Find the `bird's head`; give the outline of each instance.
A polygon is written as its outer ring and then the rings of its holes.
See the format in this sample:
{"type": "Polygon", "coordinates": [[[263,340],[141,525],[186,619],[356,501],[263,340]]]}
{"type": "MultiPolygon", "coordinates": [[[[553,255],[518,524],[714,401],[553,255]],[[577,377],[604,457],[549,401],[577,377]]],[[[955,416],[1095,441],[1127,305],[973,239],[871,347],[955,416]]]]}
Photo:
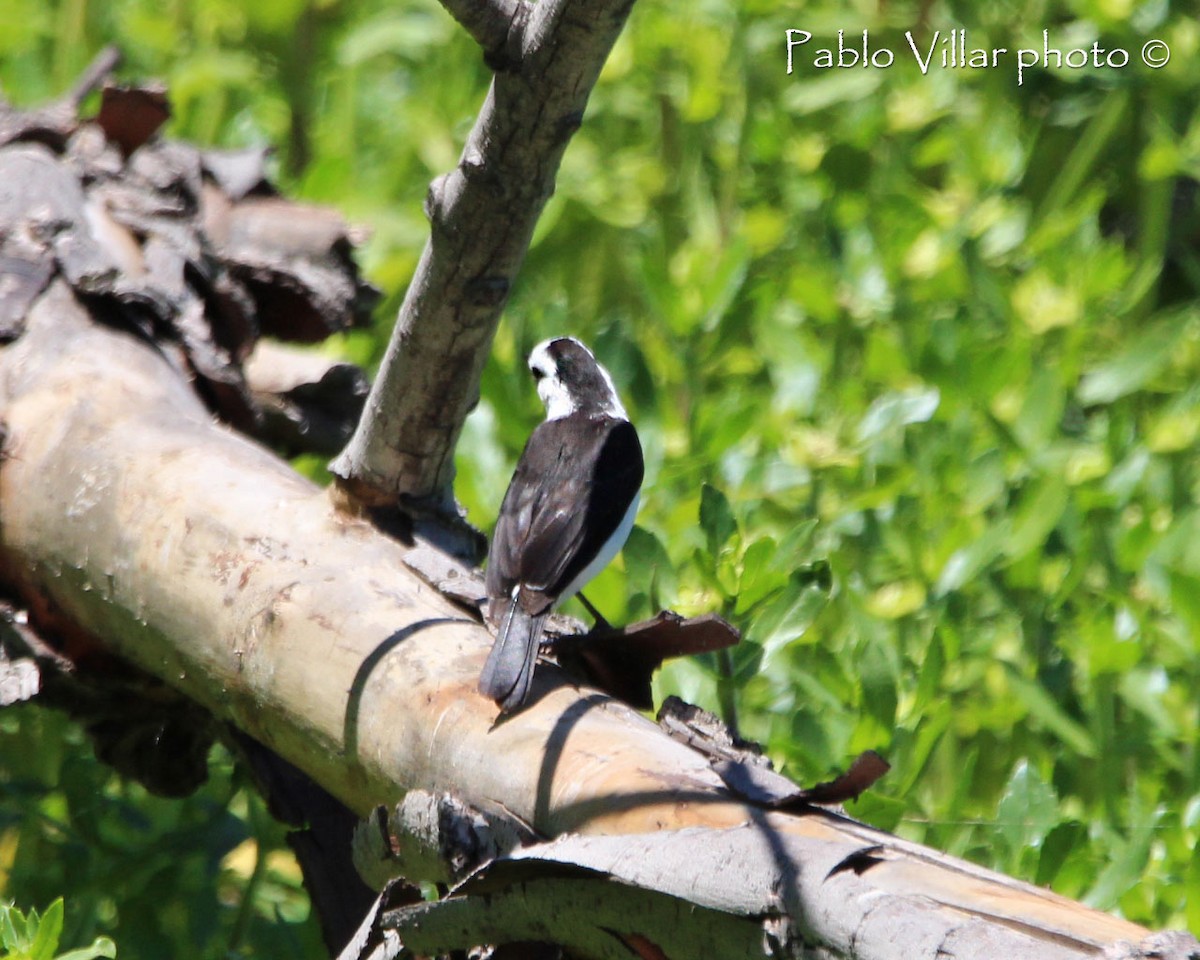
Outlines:
{"type": "Polygon", "coordinates": [[[618,397],[609,373],[596,360],[591,351],[578,340],[571,337],[560,337],[546,340],[536,346],[529,356],[529,368],[537,384],[538,393],[546,408],[548,420],[560,419],[579,412],[592,416],[608,416],[627,420],[627,415],[618,397]]]}

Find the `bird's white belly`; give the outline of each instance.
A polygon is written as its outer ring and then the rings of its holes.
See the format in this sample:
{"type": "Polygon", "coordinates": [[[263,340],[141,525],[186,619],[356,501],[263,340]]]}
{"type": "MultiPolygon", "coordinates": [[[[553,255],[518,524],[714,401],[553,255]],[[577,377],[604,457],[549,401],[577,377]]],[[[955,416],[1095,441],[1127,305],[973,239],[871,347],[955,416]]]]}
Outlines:
{"type": "Polygon", "coordinates": [[[620,523],[610,538],[602,547],[595,557],[567,586],[559,596],[556,602],[560,604],[576,594],[607,566],[623,546],[631,531],[640,502],[640,490],[634,497],[620,523]]]}

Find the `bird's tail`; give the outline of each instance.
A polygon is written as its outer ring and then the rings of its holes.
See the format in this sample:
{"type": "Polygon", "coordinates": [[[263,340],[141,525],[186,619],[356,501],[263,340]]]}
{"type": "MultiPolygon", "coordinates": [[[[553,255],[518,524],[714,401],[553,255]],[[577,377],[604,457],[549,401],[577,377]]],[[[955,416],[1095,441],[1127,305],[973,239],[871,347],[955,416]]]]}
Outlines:
{"type": "Polygon", "coordinates": [[[515,600],[507,600],[503,606],[496,638],[479,680],[478,690],[498,703],[504,712],[515,710],[524,704],[529,692],[546,614],[532,615],[523,610],[515,600]]]}

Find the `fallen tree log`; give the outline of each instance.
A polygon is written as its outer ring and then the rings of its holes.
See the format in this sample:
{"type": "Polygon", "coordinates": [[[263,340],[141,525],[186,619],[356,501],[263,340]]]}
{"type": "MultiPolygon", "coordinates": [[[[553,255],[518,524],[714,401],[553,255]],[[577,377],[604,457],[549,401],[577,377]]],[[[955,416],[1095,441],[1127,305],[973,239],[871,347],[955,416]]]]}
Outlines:
{"type": "MultiPolygon", "coordinates": [[[[361,816],[416,789],[455,796],[482,815],[552,840],[471,873],[445,901],[380,911],[381,923],[418,953],[531,937],[563,941],[581,956],[708,956],[718,942],[727,956],[1094,958],[1146,937],[1146,929],[1009,878],[904,841],[817,806],[794,812],[769,811],[737,796],[698,753],[631,709],[548,668],[538,671],[533,705],[506,723],[474,687],[491,638],[476,616],[432,587],[404,562],[410,546],[336,511],[325,493],[260,446],[216,423],[176,370],[151,343],[99,324],[63,281],[57,279],[32,303],[22,336],[0,351],[0,412],[7,430],[0,476],[0,567],[10,596],[21,599],[34,626],[86,665],[89,651],[114,651],[285,757],[361,816]]],[[[1170,948],[1181,958],[1200,946],[1187,937],[1170,948]]]]}

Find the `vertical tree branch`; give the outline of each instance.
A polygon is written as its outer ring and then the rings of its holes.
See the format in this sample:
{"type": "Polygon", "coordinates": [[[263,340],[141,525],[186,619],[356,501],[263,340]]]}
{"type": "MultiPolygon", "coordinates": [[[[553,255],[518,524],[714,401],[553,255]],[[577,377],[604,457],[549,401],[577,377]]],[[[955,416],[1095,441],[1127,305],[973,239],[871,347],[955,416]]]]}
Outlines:
{"type": "Polygon", "coordinates": [[[632,0],[546,0],[533,6],[514,0],[483,4],[446,0],[446,6],[484,46],[489,63],[497,72],[456,169],[432,182],[426,202],[431,231],[357,431],[330,467],[352,497],[373,504],[398,502],[448,513],[452,508],[453,452],[465,418],[478,402],[481,372],[502,311],[544,205],[553,192],[556,173],[569,139],[580,124],[588,96],[629,12],[632,0]]]}
{"type": "Polygon", "coordinates": [[[519,44],[522,30],[532,6],[527,0],[450,0],[441,0],[443,6],[471,35],[481,47],[489,64],[496,65],[493,61],[501,57],[511,38],[519,44]]]}

